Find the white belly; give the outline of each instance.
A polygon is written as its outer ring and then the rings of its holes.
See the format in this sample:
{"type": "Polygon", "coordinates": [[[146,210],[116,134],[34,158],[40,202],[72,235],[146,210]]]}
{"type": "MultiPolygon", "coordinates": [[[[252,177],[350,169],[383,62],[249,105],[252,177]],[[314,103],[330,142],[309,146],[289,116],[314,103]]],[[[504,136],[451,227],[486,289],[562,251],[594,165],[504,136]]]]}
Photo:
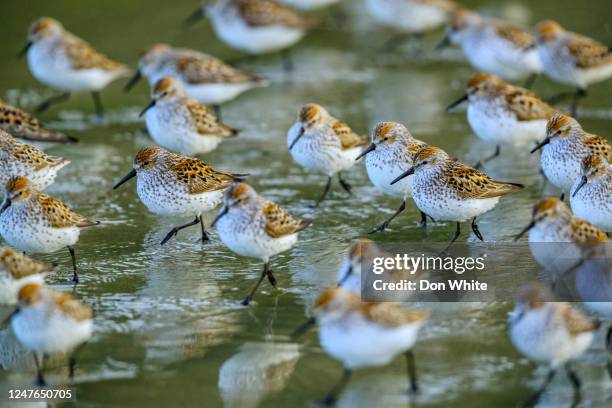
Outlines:
{"type": "Polygon", "coordinates": [[[0,185],[4,186],[11,177],[20,176],[26,176],[31,181],[34,188],[38,190],[43,190],[55,181],[55,179],[59,170],[66,166],[69,162],[64,163],[66,164],[50,167],[46,167],[37,171],[33,166],[28,166],[22,163],[2,157],[0,164],[0,185]]]}
{"type": "Polygon", "coordinates": [[[446,19],[446,15],[444,11],[436,7],[420,4],[416,2],[408,0],[365,0],[367,10],[374,20],[383,25],[399,30],[410,33],[420,33],[434,29],[445,23],[446,19]]]}
{"type": "Polygon", "coordinates": [[[411,166],[407,163],[396,163],[393,165],[388,165],[380,160],[375,156],[376,152],[375,151],[368,154],[365,159],[366,169],[370,180],[375,187],[384,193],[391,196],[405,198],[410,196],[410,184],[413,177],[412,175],[407,177],[392,185],[390,183],[411,166]]]}
{"type": "Polygon", "coordinates": [[[201,103],[213,105],[219,105],[232,100],[244,92],[259,86],[257,83],[234,83],[202,84],[197,85],[184,83],[187,94],[201,103]]]}
{"type": "Polygon", "coordinates": [[[467,112],[467,119],[475,134],[480,138],[486,141],[497,144],[502,143],[520,146],[542,140],[545,138],[547,120],[519,121],[514,115],[503,109],[489,106],[484,102],[470,102],[467,112]]]}
{"type": "Polygon", "coordinates": [[[188,194],[183,189],[175,188],[171,185],[164,185],[151,188],[146,186],[139,176],[137,183],[137,191],[140,199],[145,206],[152,212],[159,215],[168,216],[174,216],[187,215],[191,216],[198,215],[212,210],[221,202],[224,190],[213,191],[197,194],[188,194]]]}
{"type": "Polygon", "coordinates": [[[437,221],[447,221],[464,222],[489,211],[495,207],[499,200],[499,197],[479,199],[466,199],[462,200],[441,196],[437,197],[422,193],[413,185],[412,191],[413,193],[413,198],[418,208],[437,221]]]}
{"type": "Polygon", "coordinates": [[[594,189],[590,189],[588,183],[580,189],[575,197],[573,194],[580,180],[577,180],[571,189],[570,200],[570,205],[573,213],[579,217],[591,223],[606,232],[612,232],[612,192],[608,191],[608,195],[594,189]]]}

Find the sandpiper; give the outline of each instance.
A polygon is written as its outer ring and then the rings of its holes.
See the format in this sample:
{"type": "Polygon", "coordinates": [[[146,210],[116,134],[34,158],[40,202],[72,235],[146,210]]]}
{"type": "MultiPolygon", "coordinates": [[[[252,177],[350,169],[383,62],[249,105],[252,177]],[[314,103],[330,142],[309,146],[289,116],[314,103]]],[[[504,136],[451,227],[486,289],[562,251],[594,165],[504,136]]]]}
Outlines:
{"type": "Polygon", "coordinates": [[[25,48],[18,55],[27,54],[28,65],[33,76],[44,84],[64,93],[50,98],[39,105],[36,110],[40,112],[45,110],[53,104],[68,99],[71,92],[91,92],[98,118],[103,117],[103,109],[100,98],[99,92],[111,82],[119,78],[129,75],[129,69],[124,65],[114,61],[97,51],[85,41],[65,30],[61,23],[54,19],[47,17],[43,17],[34,21],[30,27],[25,48]]]}
{"type": "Polygon", "coordinates": [[[472,77],[468,83],[466,93],[446,109],[450,110],[464,101],[468,101],[467,118],[472,129],[479,138],[497,145],[496,153],[490,157],[480,161],[480,165],[500,154],[500,144],[523,146],[528,143],[540,142],[546,135],[546,125],[548,121],[557,111],[546,103],[532,92],[524,88],[512,85],[504,81],[496,75],[487,73],[479,73],[472,77]]]}
{"type": "Polygon", "coordinates": [[[189,156],[213,151],[225,138],[236,136],[238,131],[225,125],[217,119],[216,115],[204,105],[187,96],[181,83],[172,77],[163,77],[155,85],[152,92],[152,99],[148,106],[141,112],[141,116],[146,114],[146,123],[148,131],[156,143],[167,149],[189,156]]]}
{"type": "Polygon", "coordinates": [[[564,203],[557,198],[551,197],[538,201],[533,207],[531,220],[514,239],[517,240],[529,231],[529,243],[531,252],[535,260],[546,270],[552,273],[553,283],[564,273],[573,269],[587,257],[592,252],[593,248],[608,241],[605,233],[594,225],[574,215],[564,203]]]}
{"type": "Polygon", "coordinates": [[[542,71],[542,66],[536,46],[534,37],[527,31],[513,24],[500,20],[484,18],[475,12],[462,9],[455,12],[449,22],[447,30],[447,37],[439,44],[438,49],[452,43],[460,46],[471,65],[480,71],[493,73],[507,80],[518,80],[530,76],[526,86],[530,88],[536,75],[542,71]]]}
{"type": "MultiPolygon", "coordinates": [[[[405,210],[407,200],[411,195],[410,182],[413,176],[408,177],[395,184],[390,184],[395,177],[412,167],[413,162],[417,151],[426,146],[425,142],[415,139],[404,125],[394,122],[381,122],[375,128],[372,135],[372,143],[362,151],[357,160],[365,156],[366,169],[370,180],[374,186],[385,194],[403,198],[402,204],[391,217],[375,228],[370,232],[383,232],[389,225],[392,220],[405,210]]],[[[422,225],[426,224],[427,219],[425,214],[421,212],[421,219],[422,225]]]]}
{"type": "Polygon", "coordinates": [[[232,184],[224,196],[224,206],[212,223],[216,228],[223,243],[231,250],[241,256],[259,258],[264,262],[264,267],[260,278],[243,301],[243,305],[249,304],[262,281],[267,277],[271,285],[276,287],[276,280],[270,268],[270,259],[274,256],[288,250],[294,246],[298,239],[298,233],[306,228],[311,222],[294,217],[277,204],[262,197],[250,186],[242,182],[232,184]]]}
{"type": "Polygon", "coordinates": [[[551,183],[564,192],[569,192],[575,181],[581,174],[581,163],[584,158],[592,154],[600,154],[608,160],[612,160],[612,148],[604,137],[588,134],[575,119],[563,114],[559,113],[551,118],[547,124],[546,133],[546,138],[533,149],[531,153],[542,149],[541,160],[541,167],[544,174],[551,183]]]}
{"type": "Polygon", "coordinates": [[[412,350],[417,340],[418,333],[430,316],[430,312],[426,310],[413,310],[405,309],[394,303],[362,303],[358,295],[340,288],[326,290],[315,302],[313,311],[314,319],[308,320],[310,324],[318,323],[319,329],[319,340],[326,353],[344,364],[344,372],[342,378],[320,402],[329,405],[333,405],[348,382],[354,369],[372,366],[382,366],[388,364],[398,355],[404,354],[406,358],[410,383],[409,391],[415,393],[419,391],[414,355],[412,350]]]}
{"type": "Polygon", "coordinates": [[[411,184],[412,196],[418,208],[429,216],[436,220],[456,221],[456,230],[449,246],[459,237],[461,223],[470,219],[472,229],[477,238],[483,241],[483,237],[478,228],[476,221],[477,216],[489,211],[496,206],[501,196],[513,193],[524,188],[521,184],[495,180],[480,171],[470,167],[452,158],[443,150],[433,146],[428,146],[419,150],[415,157],[413,166],[391,182],[393,184],[410,175],[414,174],[411,184]]]}
{"type": "Polygon", "coordinates": [[[366,0],[365,3],[367,12],[377,23],[398,31],[400,33],[386,42],[385,46],[385,50],[390,51],[394,49],[409,37],[412,37],[420,41],[424,33],[435,29],[445,24],[451,14],[457,7],[454,2],[447,0],[366,0]]]}
{"type": "Polygon", "coordinates": [[[78,279],[74,246],[79,239],[81,229],[100,224],[100,222],[92,220],[75,212],[62,202],[35,189],[28,178],[21,176],[10,178],[6,185],[7,194],[0,210],[0,234],[9,245],[19,250],[30,253],[51,253],[65,247],[69,249],[73,266],[73,281],[78,284],[78,279]]]}
{"type": "MultiPolygon", "coordinates": [[[[202,8],[194,13],[184,23],[190,26],[204,15],[208,17],[218,38],[230,47],[252,55],[257,55],[285,50],[294,45],[304,37],[308,31],[318,25],[317,21],[303,16],[290,9],[271,0],[210,0],[202,3],[202,8]]],[[[286,58],[285,63],[285,69],[291,69],[291,63],[286,58]]]]}
{"type": "Polygon", "coordinates": [[[356,159],[361,153],[367,141],[353,131],[349,126],[330,115],[324,108],[317,104],[311,103],[301,108],[296,121],[288,131],[287,140],[289,151],[295,161],[307,170],[327,175],[328,179],[323,192],[315,204],[315,208],[324,200],[330,190],[333,176],[337,174],[339,182],[344,190],[351,194],[351,186],[342,177],[341,172],[353,166],[356,159]]]}
{"type": "Polygon", "coordinates": [[[549,372],[544,383],[528,401],[528,406],[535,406],[560,367],[564,366],[576,393],[579,392],[581,381],[568,363],[584,353],[588,348],[600,323],[592,320],[566,302],[560,302],[556,301],[546,287],[540,283],[533,283],[525,286],[519,292],[516,305],[509,318],[509,332],[513,343],[520,352],[531,359],[549,365],[549,372]]]}
{"type": "Polygon", "coordinates": [[[135,157],[132,170],[114,186],[115,190],[133,177],[137,177],[137,193],[142,203],[153,213],[164,216],[195,215],[195,219],[187,224],[175,227],[161,240],[161,245],[165,244],[181,230],[188,227],[200,224],[203,244],[209,240],[202,217],[202,213],[210,211],[221,202],[224,192],[232,182],[238,180],[239,175],[235,175],[217,171],[202,161],[198,159],[170,152],[159,147],[148,147],[140,150],[135,157]]]}
{"type": "Polygon", "coordinates": [[[44,278],[47,273],[53,271],[53,265],[49,263],[39,262],[32,259],[8,247],[0,247],[0,304],[16,304],[18,291],[25,285],[31,283],[44,284],[44,278]]]}
{"type": "Polygon", "coordinates": [[[591,155],[584,158],[582,162],[582,172],[581,177],[577,178],[571,190],[570,203],[572,211],[579,217],[593,224],[604,231],[608,233],[612,232],[612,165],[600,155],[591,155]]]}
{"type": "Polygon", "coordinates": [[[76,352],[91,338],[93,331],[93,316],[91,307],[80,302],[67,293],[53,291],[37,283],[31,283],[22,287],[18,294],[18,309],[11,315],[11,325],[16,337],[26,348],[34,353],[34,357],[37,368],[37,385],[42,386],[47,385],[43,375],[47,358],[52,353],[71,353],[69,360],[69,376],[72,381],[76,362],[76,352]]]}
{"type": "Polygon", "coordinates": [[[254,88],[266,86],[268,82],[254,75],[243,72],[238,69],[226,64],[214,56],[193,50],[180,48],[174,48],[166,44],[155,44],[146,50],[140,59],[137,71],[124,89],[129,90],[137,83],[141,76],[145,76],[152,88],[163,77],[172,76],[181,82],[187,94],[201,103],[217,106],[233,99],[244,92],[254,88]]]}
{"type": "Polygon", "coordinates": [[[8,133],[24,142],[40,148],[49,145],[69,143],[74,143],[79,140],[74,137],[66,135],[58,131],[45,128],[38,119],[30,115],[24,111],[5,102],[0,99],[0,128],[8,133]]]}
{"type": "Polygon", "coordinates": [[[4,186],[11,177],[20,176],[25,176],[30,179],[33,187],[41,191],[54,182],[58,172],[71,162],[59,157],[51,156],[30,145],[21,142],[2,130],[0,130],[0,185],[4,186]]]}
{"type": "MultiPolygon", "coordinates": [[[[571,115],[575,117],[579,100],[586,95],[588,86],[605,80],[612,77],[612,52],[609,47],[590,38],[564,30],[559,24],[553,21],[543,21],[536,26],[537,36],[537,47],[543,66],[544,73],[552,79],[561,83],[575,87],[574,99],[570,111],[571,115]]],[[[565,93],[556,96],[554,100],[569,95],[565,93]]]]}

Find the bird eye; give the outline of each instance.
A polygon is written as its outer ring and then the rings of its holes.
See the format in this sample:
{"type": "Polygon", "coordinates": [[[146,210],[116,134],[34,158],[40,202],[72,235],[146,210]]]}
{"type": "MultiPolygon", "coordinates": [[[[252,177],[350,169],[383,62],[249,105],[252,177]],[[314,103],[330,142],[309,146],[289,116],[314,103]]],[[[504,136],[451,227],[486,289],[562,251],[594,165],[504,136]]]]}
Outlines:
{"type": "Polygon", "coordinates": [[[149,161],[144,161],[143,164],[145,166],[147,166],[149,163],[149,161]]]}

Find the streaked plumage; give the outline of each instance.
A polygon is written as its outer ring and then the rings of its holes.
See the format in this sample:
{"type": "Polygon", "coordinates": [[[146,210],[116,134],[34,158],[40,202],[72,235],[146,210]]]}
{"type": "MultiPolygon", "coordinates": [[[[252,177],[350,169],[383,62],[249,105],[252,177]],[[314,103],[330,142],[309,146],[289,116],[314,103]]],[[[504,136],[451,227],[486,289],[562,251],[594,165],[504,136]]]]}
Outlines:
{"type": "Polygon", "coordinates": [[[571,209],[577,216],[591,223],[606,232],[612,232],[612,166],[606,159],[599,155],[592,155],[584,158],[582,162],[582,172],[581,176],[577,178],[571,189],[570,200],[571,209]]]}
{"type": "Polygon", "coordinates": [[[497,144],[524,145],[528,143],[539,142],[545,138],[547,122],[557,111],[546,103],[531,91],[505,82],[495,75],[486,73],[478,73],[468,83],[466,94],[468,101],[467,118],[470,125],[476,135],[483,140],[497,144]]]}
{"type": "Polygon", "coordinates": [[[612,77],[612,52],[608,46],[586,37],[567,31],[554,21],[543,21],[536,26],[537,36],[537,47],[542,61],[545,74],[555,81],[585,90],[590,84],[602,81],[612,77]]]}
{"type": "Polygon", "coordinates": [[[580,386],[580,382],[568,362],[578,357],[588,349],[600,324],[588,317],[568,303],[556,301],[546,287],[540,283],[533,283],[524,286],[519,293],[515,309],[510,315],[509,324],[509,330],[511,339],[516,348],[527,357],[539,363],[548,365],[550,369],[549,374],[543,386],[531,397],[529,405],[535,405],[548,384],[552,380],[558,369],[565,365],[568,376],[572,382],[577,393],[580,386]]]}
{"type": "Polygon", "coordinates": [[[569,192],[575,181],[581,174],[581,163],[584,158],[592,154],[601,155],[609,161],[612,160],[612,148],[604,137],[587,133],[575,119],[559,113],[552,117],[547,124],[546,137],[532,152],[542,149],[541,160],[541,168],[548,180],[554,185],[565,192],[569,192]]]}
{"type": "Polygon", "coordinates": [[[146,76],[152,88],[163,77],[172,76],[181,82],[187,94],[201,103],[214,105],[221,104],[233,99],[245,91],[258,87],[267,86],[267,81],[226,64],[219,59],[208,54],[189,49],[175,48],[165,44],[155,44],[148,49],[139,60],[139,74],[146,76]]]}
{"type": "Polygon", "coordinates": [[[343,187],[350,193],[350,186],[341,179],[340,172],[349,169],[355,164],[355,160],[361,152],[367,141],[356,133],[345,123],[332,116],[321,105],[310,103],[301,108],[296,121],[289,130],[287,136],[287,142],[291,156],[296,162],[309,171],[320,173],[328,176],[328,183],[323,195],[318,202],[322,201],[329,189],[332,177],[337,174],[343,187]]]}
{"type": "Polygon", "coordinates": [[[252,54],[262,54],[281,50],[292,46],[302,39],[309,29],[313,28],[317,24],[314,20],[302,16],[290,9],[271,0],[213,0],[203,3],[203,10],[208,17],[217,36],[230,47],[252,54]]]}
{"type": "Polygon", "coordinates": [[[451,42],[461,46],[466,57],[472,66],[480,71],[493,73],[507,80],[516,80],[541,72],[542,68],[539,55],[535,45],[535,39],[525,30],[512,24],[500,20],[484,18],[475,12],[466,10],[458,10],[449,21],[447,35],[451,42]]]}
{"type": "Polygon", "coordinates": [[[220,238],[229,249],[241,256],[258,258],[264,262],[264,269],[259,281],[243,302],[244,306],[250,302],[257,288],[266,275],[271,284],[275,287],[275,280],[269,267],[269,262],[272,257],[293,247],[298,239],[298,233],[307,227],[311,223],[293,216],[280,206],[262,197],[251,187],[245,183],[234,183],[226,192],[224,196],[224,206],[213,223],[216,227],[220,238]]]}
{"type": "Polygon", "coordinates": [[[58,131],[45,128],[38,119],[30,115],[24,111],[5,102],[0,99],[0,128],[15,137],[26,143],[36,146],[42,146],[48,144],[76,143],[78,139],[64,134],[58,131]]]}
{"type": "Polygon", "coordinates": [[[170,150],[187,155],[195,155],[212,151],[226,138],[236,136],[238,131],[223,124],[210,109],[191,98],[187,96],[180,82],[172,77],[164,77],[155,84],[152,93],[152,102],[146,109],[146,120],[147,128],[153,139],[160,145],[170,150]]]}
{"type": "MultiPolygon", "coordinates": [[[[35,283],[26,285],[20,289],[18,296],[18,311],[11,317],[11,325],[16,337],[26,348],[34,353],[39,366],[38,371],[37,385],[41,386],[45,385],[43,374],[45,359],[41,356],[53,353],[70,353],[76,348],[89,340],[93,332],[93,315],[91,307],[80,302],[68,293],[57,292],[35,283]],[[41,363],[37,360],[42,357],[41,363]]],[[[69,367],[71,381],[74,373],[75,360],[71,357],[69,367]]]]}
{"type": "Polygon", "coordinates": [[[0,130],[0,185],[4,186],[10,178],[18,176],[25,176],[30,179],[34,188],[42,190],[54,182],[58,172],[71,162],[59,157],[51,156],[30,145],[21,142],[2,130],[0,130]]]}
{"type": "Polygon", "coordinates": [[[32,283],[43,284],[45,275],[54,269],[52,264],[36,261],[9,247],[0,247],[0,304],[14,304],[17,300],[17,295],[21,287],[27,284],[32,283]]]}
{"type": "Polygon", "coordinates": [[[6,184],[7,195],[0,211],[0,234],[9,245],[19,250],[31,253],[47,253],[54,252],[67,246],[72,255],[74,272],[73,279],[78,283],[78,276],[76,272],[76,263],[72,246],[76,244],[79,239],[81,229],[101,223],[79,214],[74,211],[61,201],[36,190],[26,177],[18,176],[10,179],[6,184]]]}
{"type": "Polygon", "coordinates": [[[414,356],[411,351],[417,340],[418,333],[430,316],[430,312],[426,310],[412,310],[401,308],[397,303],[362,303],[358,295],[340,288],[326,290],[316,301],[313,308],[313,314],[319,327],[319,340],[326,353],[343,364],[345,372],[339,384],[335,386],[321,402],[332,405],[348,381],[352,370],[357,368],[387,365],[400,354],[406,354],[410,379],[410,392],[418,392],[418,385],[414,363],[414,356]]]}
{"type": "Polygon", "coordinates": [[[370,180],[374,186],[385,194],[395,197],[402,197],[403,201],[401,206],[391,218],[379,226],[374,230],[381,232],[387,228],[391,220],[404,210],[406,201],[411,195],[410,183],[413,176],[409,176],[394,184],[390,184],[397,176],[412,167],[415,155],[419,150],[427,145],[426,143],[414,138],[404,125],[394,122],[381,122],[374,129],[372,135],[372,143],[361,153],[366,155],[365,160],[366,169],[370,180]]]}
{"type": "Polygon", "coordinates": [[[279,2],[285,5],[304,11],[309,11],[316,10],[330,6],[341,2],[343,0],[279,0],[279,2]]]}
{"type": "Polygon", "coordinates": [[[418,34],[438,28],[448,20],[450,13],[457,7],[454,2],[446,0],[365,0],[366,9],[372,18],[380,24],[405,33],[418,34]]]}

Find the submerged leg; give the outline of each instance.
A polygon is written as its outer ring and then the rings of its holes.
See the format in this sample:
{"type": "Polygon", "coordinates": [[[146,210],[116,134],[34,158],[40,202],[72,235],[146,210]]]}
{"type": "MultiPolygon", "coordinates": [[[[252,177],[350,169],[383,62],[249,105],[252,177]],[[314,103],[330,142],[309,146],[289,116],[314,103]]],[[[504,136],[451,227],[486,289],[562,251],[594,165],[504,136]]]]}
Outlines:
{"type": "Polygon", "coordinates": [[[474,168],[479,169],[486,163],[499,156],[501,151],[501,149],[500,145],[497,145],[495,150],[493,154],[492,155],[481,160],[477,162],[474,166],[474,168]]]}
{"type": "Polygon", "coordinates": [[[45,387],[47,384],[44,378],[44,367],[46,359],[45,358],[43,354],[42,361],[39,361],[38,355],[35,351],[33,354],[34,358],[34,360],[37,372],[36,385],[37,385],[41,387],[45,387]]]}
{"type": "Polygon", "coordinates": [[[79,277],[77,272],[76,259],[74,247],[70,246],[68,246],[68,248],[71,258],[73,269],[73,279],[72,279],[75,284],[79,284],[79,277]]]}
{"type": "Polygon", "coordinates": [[[455,233],[453,237],[447,246],[441,253],[445,253],[453,244],[458,238],[460,235],[460,222],[457,222],[456,225],[456,229],[455,233]]]}
{"type": "Polygon", "coordinates": [[[51,106],[57,103],[59,103],[68,100],[70,96],[70,92],[66,92],[59,95],[53,96],[44,101],[38,105],[35,109],[36,113],[40,113],[46,110],[51,106]]]}
{"type": "Polygon", "coordinates": [[[394,214],[381,224],[370,231],[370,233],[383,232],[384,232],[392,220],[405,210],[406,205],[406,201],[404,200],[400,206],[395,212],[394,214]]]}
{"type": "Polygon", "coordinates": [[[317,208],[324,199],[325,199],[331,188],[332,179],[331,176],[328,179],[324,189],[322,193],[318,199],[312,207],[313,208],[317,208]]]}
{"type": "Polygon", "coordinates": [[[94,91],[91,93],[93,101],[97,119],[100,121],[102,120],[104,115],[104,111],[100,96],[100,94],[98,91],[94,91]]]}
{"type": "Polygon", "coordinates": [[[480,232],[476,223],[476,218],[478,217],[474,217],[472,220],[471,225],[472,230],[477,237],[480,241],[484,241],[482,234],[480,232]]]}
{"type": "Polygon", "coordinates": [[[184,229],[197,224],[200,223],[200,217],[198,216],[197,215],[193,221],[183,225],[176,227],[173,228],[165,237],[161,242],[160,245],[164,245],[166,243],[172,238],[177,235],[180,230],[184,229]]]}
{"type": "Polygon", "coordinates": [[[335,385],[332,388],[320,401],[322,405],[323,404],[328,406],[332,405],[336,402],[339,395],[345,387],[350,379],[352,373],[351,370],[345,368],[342,376],[339,382],[335,385]]]}
{"type": "Polygon", "coordinates": [[[407,365],[407,370],[410,383],[410,391],[413,393],[417,393],[419,389],[417,376],[416,369],[415,359],[414,354],[412,350],[409,350],[405,353],[407,365]]]}
{"type": "Polygon", "coordinates": [[[210,241],[210,239],[205,229],[203,219],[200,214],[199,218],[198,216],[201,227],[201,231],[202,237],[201,236],[202,243],[205,243],[210,241]]]}
{"type": "Polygon", "coordinates": [[[264,268],[260,277],[249,293],[242,302],[242,305],[247,306],[252,301],[253,297],[261,283],[268,274],[268,262],[264,263],[264,268]]]}
{"type": "Polygon", "coordinates": [[[285,73],[289,73],[293,71],[294,69],[294,64],[291,52],[289,49],[286,49],[281,52],[281,56],[283,64],[283,69],[285,73]]]}
{"type": "Polygon", "coordinates": [[[276,279],[273,274],[273,271],[270,269],[269,264],[270,263],[265,263],[264,268],[266,269],[266,273],[268,280],[273,287],[276,288],[276,279]]]}
{"type": "Polygon", "coordinates": [[[338,179],[341,186],[349,195],[352,195],[352,187],[347,181],[343,179],[341,172],[339,172],[338,175],[338,179]]]}
{"type": "Polygon", "coordinates": [[[549,372],[545,381],[539,389],[525,402],[524,406],[526,407],[535,406],[538,402],[541,396],[544,392],[553,379],[556,374],[556,370],[552,369],[549,372]]]}

